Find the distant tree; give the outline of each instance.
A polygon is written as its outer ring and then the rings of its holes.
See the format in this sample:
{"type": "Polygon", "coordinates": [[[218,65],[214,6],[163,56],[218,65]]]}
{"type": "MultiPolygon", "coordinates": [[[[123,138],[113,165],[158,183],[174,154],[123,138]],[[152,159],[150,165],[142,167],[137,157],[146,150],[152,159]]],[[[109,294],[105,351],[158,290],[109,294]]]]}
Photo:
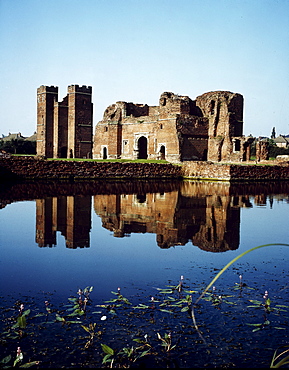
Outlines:
{"type": "Polygon", "coordinates": [[[0,138],[0,149],[4,150],[8,153],[15,154],[36,154],[36,143],[37,142],[20,139],[14,139],[7,141],[1,140],[0,138]]]}
{"type": "Polygon", "coordinates": [[[289,154],[289,148],[278,147],[275,142],[274,139],[269,139],[269,145],[268,150],[269,158],[276,158],[277,155],[285,155],[289,154]]]}
{"type": "Polygon", "coordinates": [[[276,134],[275,127],[273,127],[271,135],[271,139],[275,139],[276,138],[276,134]]]}
{"type": "Polygon", "coordinates": [[[289,155],[289,149],[287,148],[279,147],[275,145],[276,146],[269,146],[269,157],[272,158],[276,158],[277,155],[289,155]]]}

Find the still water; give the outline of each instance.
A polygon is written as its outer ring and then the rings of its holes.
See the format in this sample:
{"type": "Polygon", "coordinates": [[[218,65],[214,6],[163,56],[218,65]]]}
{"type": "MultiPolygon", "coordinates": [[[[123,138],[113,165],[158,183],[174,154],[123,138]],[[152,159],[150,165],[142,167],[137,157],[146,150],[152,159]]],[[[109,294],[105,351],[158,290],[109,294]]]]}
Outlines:
{"type": "MultiPolygon", "coordinates": [[[[151,335],[153,344],[158,340],[156,332],[171,332],[178,344],[168,359],[165,351],[162,359],[159,355],[145,362],[146,356],[142,357],[142,366],[168,367],[215,367],[224,366],[247,367],[269,367],[275,349],[288,343],[288,257],[289,247],[280,244],[289,243],[288,213],[289,209],[289,185],[282,183],[239,184],[200,182],[130,182],[122,183],[45,183],[3,184],[0,188],[0,231],[1,307],[3,312],[8,306],[15,316],[19,304],[25,302],[25,307],[40,313],[46,300],[55,306],[67,303],[68,297],[77,296],[77,291],[86,287],[94,287],[90,295],[92,311],[90,322],[98,323],[107,336],[93,342],[94,354],[81,352],[83,357],[57,344],[58,352],[40,349],[41,333],[34,333],[37,343],[32,353],[28,335],[10,340],[2,336],[0,351],[0,360],[20,344],[27,355],[26,361],[40,360],[38,367],[101,367],[102,360],[100,342],[119,349],[137,342],[130,342],[135,335],[151,335]],[[214,305],[204,301],[200,307],[201,333],[193,327],[192,321],[179,311],[171,319],[158,313],[163,327],[151,327],[153,319],[134,317],[130,334],[122,331],[119,339],[110,332],[117,329],[108,316],[102,323],[105,308],[95,309],[120,289],[122,295],[131,300],[136,308],[138,303],[146,304],[154,297],[165,298],[159,289],[178,285],[181,280],[195,300],[221,269],[229,262],[251,248],[271,243],[279,245],[263,247],[246,254],[231,265],[214,284],[214,289],[224,296],[242,280],[250,290],[244,292],[244,301],[240,302],[240,295],[230,298],[231,304],[214,305]],[[270,312],[270,323],[254,333],[249,325],[265,321],[263,311],[248,306],[252,300],[262,301],[265,290],[273,303],[286,306],[282,311],[270,312]],[[187,349],[193,344],[195,358],[187,349]]],[[[7,314],[2,313],[1,320],[7,324],[7,314]]],[[[55,342],[50,332],[46,340],[55,342]]],[[[54,335],[62,337],[61,328],[60,332],[54,335]]]]}

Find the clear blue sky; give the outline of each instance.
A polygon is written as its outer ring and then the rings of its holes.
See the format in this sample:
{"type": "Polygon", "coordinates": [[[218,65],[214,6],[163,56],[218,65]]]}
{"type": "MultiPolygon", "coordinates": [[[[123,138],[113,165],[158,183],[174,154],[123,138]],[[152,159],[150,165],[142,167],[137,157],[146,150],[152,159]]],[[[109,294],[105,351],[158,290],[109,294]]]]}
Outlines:
{"type": "Polygon", "coordinates": [[[67,87],[72,84],[93,86],[94,128],[107,106],[120,101],[158,105],[161,92],[168,91],[194,98],[208,91],[226,90],[242,94],[244,98],[244,135],[270,136],[274,126],[277,134],[289,134],[289,0],[71,0],[0,0],[0,45],[1,49],[0,68],[1,73],[0,96],[0,134],[21,132],[25,136],[31,136],[36,129],[36,92],[40,85],[59,86],[59,102],[67,95],[67,87]]]}

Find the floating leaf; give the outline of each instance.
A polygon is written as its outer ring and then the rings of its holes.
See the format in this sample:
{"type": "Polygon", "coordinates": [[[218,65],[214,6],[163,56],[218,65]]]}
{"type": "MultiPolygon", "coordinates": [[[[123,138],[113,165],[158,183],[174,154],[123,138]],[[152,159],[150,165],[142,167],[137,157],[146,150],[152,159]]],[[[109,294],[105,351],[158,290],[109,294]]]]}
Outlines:
{"type": "Polygon", "coordinates": [[[31,310],[29,309],[25,310],[22,314],[22,316],[28,316],[30,314],[31,310]]]}
{"type": "Polygon", "coordinates": [[[181,310],[181,312],[185,312],[189,310],[189,308],[187,305],[185,308],[184,306],[181,310]]]}
{"type": "Polygon", "coordinates": [[[26,320],[25,315],[22,315],[17,318],[17,323],[19,327],[19,328],[23,329],[26,328],[27,324],[26,326],[26,320]]]}
{"type": "Polygon", "coordinates": [[[190,293],[188,294],[195,293],[200,293],[198,291],[192,290],[184,290],[185,293],[190,293]]]}
{"type": "Polygon", "coordinates": [[[142,357],[146,355],[150,352],[150,349],[147,350],[141,353],[139,357],[142,357]]]}
{"type": "Polygon", "coordinates": [[[285,305],[276,305],[276,307],[280,307],[289,308],[289,306],[285,305]]]}
{"type": "Polygon", "coordinates": [[[37,365],[41,362],[39,361],[32,361],[34,362],[25,363],[25,364],[18,366],[21,368],[28,368],[32,366],[37,365]]]}
{"type": "Polygon", "coordinates": [[[0,361],[0,363],[5,364],[7,364],[11,359],[12,358],[11,355],[9,355],[5,357],[0,361]]]}
{"type": "Polygon", "coordinates": [[[166,294],[172,294],[173,292],[173,290],[171,289],[163,289],[159,291],[159,293],[166,294]]]}
{"type": "Polygon", "coordinates": [[[114,350],[110,347],[104,344],[101,344],[102,349],[106,354],[110,355],[114,355],[114,350]]]}
{"type": "Polygon", "coordinates": [[[134,307],[134,308],[145,309],[149,308],[149,306],[148,305],[140,304],[139,305],[134,307]]]}
{"type": "Polygon", "coordinates": [[[43,313],[39,313],[34,316],[36,318],[37,317],[41,317],[47,314],[43,313]]]}

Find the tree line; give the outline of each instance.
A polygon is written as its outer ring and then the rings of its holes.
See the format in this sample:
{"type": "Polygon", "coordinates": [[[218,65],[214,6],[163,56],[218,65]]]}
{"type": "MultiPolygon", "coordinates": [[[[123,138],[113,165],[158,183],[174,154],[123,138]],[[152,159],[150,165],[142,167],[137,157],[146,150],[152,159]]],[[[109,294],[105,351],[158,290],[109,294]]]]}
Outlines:
{"type": "Polygon", "coordinates": [[[2,140],[0,138],[0,150],[4,151],[11,154],[26,154],[35,155],[36,153],[36,141],[32,141],[20,139],[2,140]]]}

